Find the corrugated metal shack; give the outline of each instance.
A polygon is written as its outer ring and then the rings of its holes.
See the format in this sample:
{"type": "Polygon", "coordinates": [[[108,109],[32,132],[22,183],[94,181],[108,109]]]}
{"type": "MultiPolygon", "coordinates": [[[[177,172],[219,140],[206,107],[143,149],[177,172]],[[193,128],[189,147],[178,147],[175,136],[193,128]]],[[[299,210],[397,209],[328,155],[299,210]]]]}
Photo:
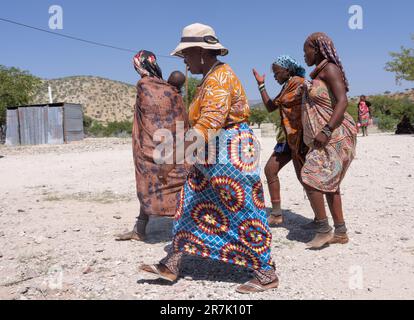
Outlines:
{"type": "Polygon", "coordinates": [[[82,105],[66,103],[53,103],[55,104],[32,105],[7,108],[7,118],[6,141],[6,145],[27,145],[50,144],[61,144],[74,141],[79,141],[84,139],[83,117],[82,105]]]}

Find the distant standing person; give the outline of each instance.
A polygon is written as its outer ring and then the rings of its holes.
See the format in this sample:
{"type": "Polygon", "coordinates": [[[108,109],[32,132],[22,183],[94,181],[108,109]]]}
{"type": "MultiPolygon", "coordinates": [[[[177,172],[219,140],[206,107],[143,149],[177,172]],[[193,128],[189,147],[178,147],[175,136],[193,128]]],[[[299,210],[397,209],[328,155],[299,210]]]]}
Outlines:
{"type": "Polygon", "coordinates": [[[304,141],[310,149],[302,170],[302,180],[316,218],[313,224],[316,231],[316,237],[308,244],[308,248],[317,249],[329,244],[345,244],[349,242],[342,206],[341,192],[340,185],[355,155],[357,132],[356,124],[351,116],[346,112],[348,105],[347,93],[349,89],[348,81],[340,59],[333,42],[325,33],[313,33],[306,41],[304,45],[305,60],[308,66],[317,66],[311,74],[312,82],[305,81],[304,88],[303,111],[302,116],[304,131],[304,141]],[[324,196],[325,196],[334,221],[335,233],[333,234],[325,209],[324,196]]]}
{"type": "Polygon", "coordinates": [[[174,216],[177,202],[176,196],[184,185],[187,173],[183,165],[178,165],[168,174],[168,183],[164,185],[157,179],[157,174],[160,169],[160,165],[156,164],[153,157],[154,151],[158,143],[153,140],[155,132],[159,129],[168,129],[175,137],[176,131],[176,123],[181,120],[184,124],[184,131],[188,130],[188,118],[179,89],[183,82],[182,77],[178,72],[170,78],[172,85],[162,79],[162,72],[157,63],[155,55],[151,52],[142,50],[133,59],[135,69],[142,78],[137,85],[137,94],[132,135],[137,194],[140,204],[140,213],[133,231],[117,236],[117,241],[125,241],[129,240],[144,241],[146,234],[145,230],[150,216],[174,216]]]}
{"type": "Polygon", "coordinates": [[[370,102],[366,100],[366,96],[362,95],[358,104],[358,122],[362,130],[363,134],[364,137],[369,135],[368,134],[368,128],[370,124],[370,120],[372,119],[371,109],[370,111],[371,104],[370,102]]]}
{"type": "Polygon", "coordinates": [[[278,57],[272,65],[275,80],[283,87],[278,96],[273,100],[269,97],[265,87],[265,75],[259,75],[254,68],[253,72],[259,87],[263,102],[269,112],[273,112],[279,109],[281,118],[281,127],[277,139],[278,140],[273,153],[266,166],[265,171],[272,204],[272,210],[268,220],[271,227],[283,223],[283,218],[281,205],[280,184],[278,175],[281,169],[291,161],[293,162],[298,179],[301,181],[300,174],[306,155],[307,149],[303,142],[303,130],[301,116],[302,98],[299,92],[299,88],[304,84],[305,70],[295,59],[287,55],[283,55],[278,57]]]}

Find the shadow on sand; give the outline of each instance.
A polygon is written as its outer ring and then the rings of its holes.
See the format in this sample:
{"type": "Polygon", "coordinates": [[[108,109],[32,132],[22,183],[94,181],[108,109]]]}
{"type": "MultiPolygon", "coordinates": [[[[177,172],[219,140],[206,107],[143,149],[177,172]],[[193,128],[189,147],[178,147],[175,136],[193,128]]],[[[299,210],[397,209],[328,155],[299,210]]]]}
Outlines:
{"type": "MultiPolygon", "coordinates": [[[[253,276],[252,271],[241,268],[218,261],[189,256],[184,256],[181,266],[179,280],[186,277],[196,281],[205,281],[241,284],[250,280],[253,276]]],[[[310,242],[315,234],[311,231],[302,229],[301,226],[313,221],[290,210],[283,211],[284,219],[284,223],[276,228],[283,228],[288,230],[287,240],[304,243],[310,242]]],[[[171,241],[171,233],[173,221],[171,218],[156,218],[149,223],[147,243],[151,244],[171,241]]],[[[170,286],[174,284],[165,280],[159,279],[141,279],[136,282],[140,284],[146,283],[147,284],[170,286]]],[[[167,253],[172,246],[167,244],[164,250],[167,253]]],[[[152,276],[142,273],[143,276],[150,278],[152,276]]]]}
{"type": "Polygon", "coordinates": [[[168,217],[155,217],[151,218],[147,226],[146,232],[147,234],[146,238],[145,243],[150,244],[154,244],[170,242],[172,238],[173,219],[168,217]]]}
{"type": "Polygon", "coordinates": [[[289,231],[289,232],[286,238],[287,240],[299,242],[303,243],[307,243],[313,239],[314,232],[308,230],[304,230],[300,227],[313,221],[305,217],[294,212],[290,210],[284,210],[283,213],[284,221],[281,225],[274,228],[273,229],[283,228],[289,231]]]}
{"type": "MultiPolygon", "coordinates": [[[[222,262],[193,256],[184,256],[181,266],[178,281],[181,279],[186,278],[193,281],[199,281],[218,282],[225,283],[242,284],[252,279],[253,275],[252,271],[222,262]]],[[[142,272],[142,277],[149,277],[146,279],[141,279],[136,282],[139,284],[149,284],[170,286],[174,284],[168,281],[160,279],[151,279],[152,276],[146,273],[142,272]]]]}
{"type": "MultiPolygon", "coordinates": [[[[286,238],[287,240],[299,242],[306,243],[310,241],[315,234],[311,231],[302,229],[301,226],[311,222],[312,220],[298,214],[293,211],[289,210],[284,210],[283,212],[284,220],[283,224],[274,228],[274,229],[281,228],[287,229],[289,233],[286,238]]],[[[173,219],[166,217],[157,217],[151,219],[147,227],[147,238],[145,243],[150,244],[155,244],[169,242],[172,240],[173,219]]]]}

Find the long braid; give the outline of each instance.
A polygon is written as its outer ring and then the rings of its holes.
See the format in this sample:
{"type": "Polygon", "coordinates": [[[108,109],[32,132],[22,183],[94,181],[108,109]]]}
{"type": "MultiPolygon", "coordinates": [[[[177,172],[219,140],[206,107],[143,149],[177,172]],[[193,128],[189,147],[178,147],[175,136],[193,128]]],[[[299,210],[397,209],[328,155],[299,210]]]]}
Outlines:
{"type": "Polygon", "coordinates": [[[341,60],[339,56],[332,40],[329,36],[321,32],[317,32],[308,37],[308,41],[316,48],[318,48],[323,57],[329,61],[333,63],[339,67],[342,73],[347,92],[349,91],[349,83],[344,70],[341,60]]]}

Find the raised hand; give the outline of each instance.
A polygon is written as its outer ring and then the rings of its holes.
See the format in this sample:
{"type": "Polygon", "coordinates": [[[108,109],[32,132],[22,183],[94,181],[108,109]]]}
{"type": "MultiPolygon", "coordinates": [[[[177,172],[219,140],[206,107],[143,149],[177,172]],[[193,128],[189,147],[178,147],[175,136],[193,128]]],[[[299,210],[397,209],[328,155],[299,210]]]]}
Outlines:
{"type": "Polygon", "coordinates": [[[256,80],[259,85],[263,84],[265,81],[265,74],[261,75],[254,69],[253,70],[253,75],[255,76],[256,80]]]}

